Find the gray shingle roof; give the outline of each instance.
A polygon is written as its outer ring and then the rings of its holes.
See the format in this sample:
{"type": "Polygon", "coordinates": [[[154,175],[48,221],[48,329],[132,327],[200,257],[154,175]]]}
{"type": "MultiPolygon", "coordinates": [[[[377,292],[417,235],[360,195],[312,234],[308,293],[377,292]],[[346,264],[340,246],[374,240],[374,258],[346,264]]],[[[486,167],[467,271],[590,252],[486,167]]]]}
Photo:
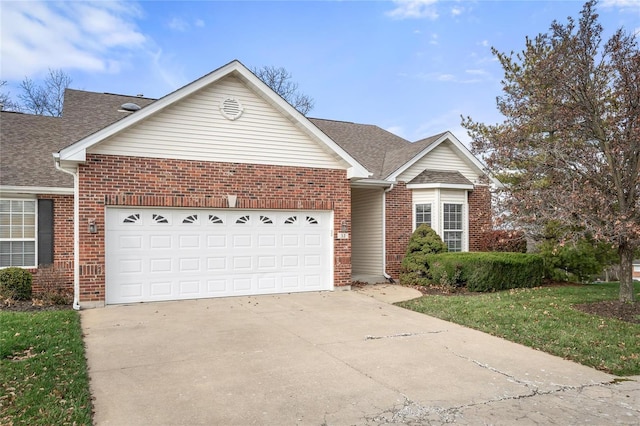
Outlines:
{"type": "Polygon", "coordinates": [[[0,184],[8,186],[73,187],[73,177],[56,169],[52,154],[90,134],[108,125],[125,117],[131,113],[118,111],[121,105],[128,102],[132,102],[144,107],[155,100],[146,98],[98,93],[67,89],[65,95],[63,113],[63,117],[52,117],[1,111],[0,126],[0,184]]]}
{"type": "MultiPolygon", "coordinates": [[[[52,154],[73,143],[131,114],[121,111],[121,106],[127,102],[135,103],[143,108],[156,100],[149,98],[92,92],[70,89],[66,89],[63,116],[58,118],[6,112],[2,112],[2,121],[0,127],[0,185],[16,186],[73,187],[72,177],[55,169],[52,154]]],[[[313,118],[309,120],[371,172],[373,179],[384,179],[440,138],[441,134],[412,143],[377,126],[340,121],[313,118]]]]}
{"type": "Polygon", "coordinates": [[[430,145],[441,137],[443,133],[412,143],[377,126],[340,121],[311,118],[310,121],[314,124],[349,154],[373,173],[372,179],[383,179],[387,177],[430,145]]]}
{"type": "Polygon", "coordinates": [[[450,171],[430,170],[426,169],[409,182],[409,184],[427,184],[431,183],[442,184],[454,184],[473,185],[473,183],[457,171],[450,171]]]}
{"type": "Polygon", "coordinates": [[[70,175],[56,170],[52,153],[56,152],[64,146],[61,136],[61,118],[41,116],[3,111],[0,116],[0,184],[10,186],[69,187],[73,187],[73,179],[70,175]]]}

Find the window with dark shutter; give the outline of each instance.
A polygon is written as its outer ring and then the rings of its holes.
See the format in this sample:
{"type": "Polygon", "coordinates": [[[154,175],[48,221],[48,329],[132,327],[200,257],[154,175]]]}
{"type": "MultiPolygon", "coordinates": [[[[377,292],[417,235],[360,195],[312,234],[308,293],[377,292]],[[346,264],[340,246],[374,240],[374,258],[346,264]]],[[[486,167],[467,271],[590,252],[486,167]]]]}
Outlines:
{"type": "Polygon", "coordinates": [[[54,204],[52,199],[40,199],[38,202],[38,232],[37,236],[38,256],[38,265],[47,265],[53,263],[54,239],[54,215],[54,204]]]}

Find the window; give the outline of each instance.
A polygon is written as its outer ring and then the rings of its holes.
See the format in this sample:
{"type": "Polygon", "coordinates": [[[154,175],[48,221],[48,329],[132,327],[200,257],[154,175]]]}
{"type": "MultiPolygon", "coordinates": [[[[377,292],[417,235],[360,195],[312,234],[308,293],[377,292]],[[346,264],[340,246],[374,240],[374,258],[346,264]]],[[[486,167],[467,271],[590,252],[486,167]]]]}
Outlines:
{"type": "Polygon", "coordinates": [[[426,224],[431,226],[431,204],[415,204],[415,224],[416,228],[422,224],[426,224]]]}
{"type": "Polygon", "coordinates": [[[450,252],[458,252],[462,251],[463,245],[463,208],[462,204],[444,204],[443,209],[443,240],[447,245],[450,252]]]}
{"type": "Polygon", "coordinates": [[[0,201],[0,267],[17,266],[26,266],[31,267],[36,266],[36,200],[12,200],[4,199],[0,201]]]}

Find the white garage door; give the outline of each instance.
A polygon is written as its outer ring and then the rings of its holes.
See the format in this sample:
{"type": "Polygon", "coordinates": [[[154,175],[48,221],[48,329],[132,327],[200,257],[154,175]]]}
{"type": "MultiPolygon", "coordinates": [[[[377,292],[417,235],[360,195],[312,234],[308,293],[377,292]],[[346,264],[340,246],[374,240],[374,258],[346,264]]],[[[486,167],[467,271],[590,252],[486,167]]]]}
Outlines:
{"type": "Polygon", "coordinates": [[[323,211],[288,211],[139,208],[108,208],[106,215],[106,300],[108,304],[247,295],[326,290],[333,289],[332,252],[332,213],[323,211]]]}

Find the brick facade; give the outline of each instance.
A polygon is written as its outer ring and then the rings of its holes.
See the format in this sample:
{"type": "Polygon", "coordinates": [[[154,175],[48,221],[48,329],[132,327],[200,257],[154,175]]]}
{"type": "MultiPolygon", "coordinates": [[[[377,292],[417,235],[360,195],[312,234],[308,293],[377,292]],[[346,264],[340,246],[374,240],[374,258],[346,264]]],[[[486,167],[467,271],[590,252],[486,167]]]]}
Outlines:
{"type": "Polygon", "coordinates": [[[43,292],[62,292],[66,294],[73,294],[74,231],[73,220],[73,195],[54,195],[42,194],[37,196],[38,199],[49,199],[53,200],[54,218],[54,227],[53,234],[54,243],[53,264],[49,265],[41,265],[36,269],[32,269],[33,277],[33,284],[32,289],[35,294],[43,292]]]}
{"type": "MultiPolygon", "coordinates": [[[[394,280],[398,281],[402,260],[406,253],[407,246],[413,230],[413,218],[412,191],[406,188],[406,183],[400,181],[386,195],[386,200],[385,204],[386,210],[385,222],[386,230],[385,240],[386,244],[386,271],[394,280]]],[[[476,185],[473,190],[468,193],[469,227],[469,251],[479,251],[482,234],[491,228],[492,224],[491,217],[491,196],[488,185],[476,185]]]]}
{"type": "Polygon", "coordinates": [[[481,251],[481,238],[484,233],[492,229],[492,225],[491,194],[488,185],[475,185],[473,191],[469,192],[468,196],[469,216],[469,251],[481,251]]]}
{"type": "MultiPolygon", "coordinates": [[[[344,170],[194,161],[88,154],[86,163],[79,167],[80,196],[80,302],[99,302],[105,300],[105,206],[139,206],[227,208],[227,194],[237,194],[237,209],[332,210],[334,214],[334,229],[340,229],[344,222],[350,231],[351,204],[349,183],[344,170]],[[94,220],[98,228],[97,234],[89,234],[86,229],[90,220],[94,220]]],[[[334,285],[339,286],[349,285],[351,281],[351,240],[334,240],[334,285]]]]}
{"type": "Polygon", "coordinates": [[[385,202],[385,221],[386,233],[385,237],[386,251],[385,255],[386,267],[386,271],[394,280],[398,281],[399,277],[401,262],[405,255],[408,243],[412,233],[412,217],[413,213],[412,206],[412,191],[406,188],[406,183],[402,182],[398,182],[390,192],[386,193],[385,202]]]}

